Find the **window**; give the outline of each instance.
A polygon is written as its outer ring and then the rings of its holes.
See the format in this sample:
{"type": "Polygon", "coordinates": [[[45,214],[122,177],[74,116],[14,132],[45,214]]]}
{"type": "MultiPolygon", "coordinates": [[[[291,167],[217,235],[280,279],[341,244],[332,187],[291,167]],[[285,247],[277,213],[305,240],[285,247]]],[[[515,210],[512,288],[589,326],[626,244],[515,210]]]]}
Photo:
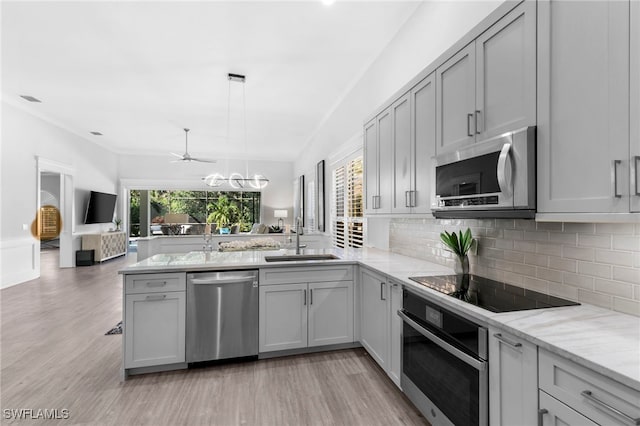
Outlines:
{"type": "Polygon", "coordinates": [[[362,247],[364,236],[363,209],[362,199],[363,195],[363,164],[362,155],[355,158],[349,159],[343,163],[335,166],[332,171],[332,196],[331,217],[333,245],[340,248],[349,247],[362,247]]]}
{"type": "MultiPolygon", "coordinates": [[[[249,231],[254,223],[260,223],[260,208],[261,192],[201,191],[179,190],[153,190],[145,191],[131,190],[130,195],[130,236],[138,236],[140,232],[140,211],[141,191],[148,194],[150,226],[156,226],[165,223],[165,216],[169,214],[186,215],[184,222],[196,224],[215,223],[220,227],[237,224],[240,231],[249,231]]],[[[155,233],[152,227],[150,234],[155,233]]],[[[175,229],[171,233],[178,233],[175,229]]]]}

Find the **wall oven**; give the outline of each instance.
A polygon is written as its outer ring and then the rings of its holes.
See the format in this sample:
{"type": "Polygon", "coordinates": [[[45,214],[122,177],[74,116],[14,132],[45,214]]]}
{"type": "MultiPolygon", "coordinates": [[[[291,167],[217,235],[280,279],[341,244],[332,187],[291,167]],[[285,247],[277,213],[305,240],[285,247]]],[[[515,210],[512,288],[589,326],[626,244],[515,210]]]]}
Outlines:
{"type": "Polygon", "coordinates": [[[488,370],[487,329],[476,324],[426,300],[422,297],[404,288],[403,293],[403,308],[397,312],[403,321],[402,348],[402,366],[401,385],[404,392],[432,425],[483,426],[488,425],[488,370]]]}
{"type": "Polygon", "coordinates": [[[432,207],[433,215],[438,218],[475,218],[490,217],[534,218],[536,209],[536,127],[528,127],[517,131],[506,133],[497,137],[478,143],[457,151],[434,157],[435,176],[433,188],[432,207]]]}

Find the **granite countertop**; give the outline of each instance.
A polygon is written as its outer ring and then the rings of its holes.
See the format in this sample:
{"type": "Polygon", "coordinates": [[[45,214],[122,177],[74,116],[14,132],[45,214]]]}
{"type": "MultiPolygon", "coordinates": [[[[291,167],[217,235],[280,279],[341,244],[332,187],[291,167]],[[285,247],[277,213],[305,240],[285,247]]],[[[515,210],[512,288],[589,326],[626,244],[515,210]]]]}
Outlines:
{"type": "Polygon", "coordinates": [[[305,249],[303,254],[333,254],[341,258],[337,260],[275,262],[269,263],[264,260],[264,256],[290,255],[295,253],[291,250],[220,252],[207,253],[197,252],[177,254],[158,254],[121,270],[121,274],[131,274],[179,271],[223,270],[273,267],[304,266],[331,264],[360,264],[376,271],[422,294],[429,299],[485,325],[495,326],[611,378],[640,392],[640,318],[589,305],[572,306],[501,313],[494,313],[448,296],[409,280],[409,276],[443,275],[453,273],[450,268],[430,262],[376,249],[366,248],[362,249],[305,249]]]}

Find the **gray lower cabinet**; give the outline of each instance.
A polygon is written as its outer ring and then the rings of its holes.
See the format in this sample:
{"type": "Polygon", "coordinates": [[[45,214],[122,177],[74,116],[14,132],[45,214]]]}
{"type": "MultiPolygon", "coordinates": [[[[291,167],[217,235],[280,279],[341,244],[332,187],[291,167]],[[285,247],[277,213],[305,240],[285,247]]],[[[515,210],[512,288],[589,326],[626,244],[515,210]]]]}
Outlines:
{"type": "MultiPolygon", "coordinates": [[[[635,193],[637,176],[635,157],[630,157],[630,113],[629,109],[630,75],[635,89],[632,98],[638,96],[637,86],[640,73],[630,74],[630,4],[636,9],[635,1],[573,1],[551,0],[538,3],[538,213],[628,213],[630,209],[630,197],[637,201],[635,193]]],[[[640,141],[634,140],[631,151],[636,155],[640,150],[640,141]]],[[[637,111],[631,120],[637,127],[638,117],[637,111]]],[[[637,39],[632,43],[638,47],[637,39]]]]}
{"type": "Polygon", "coordinates": [[[381,367],[398,387],[400,387],[401,365],[401,347],[402,321],[396,312],[402,307],[402,286],[380,274],[366,268],[360,267],[360,342],[370,355],[381,367]]]}
{"type": "Polygon", "coordinates": [[[540,390],[539,402],[540,402],[539,420],[537,424],[540,426],[557,426],[561,425],[568,426],[595,426],[599,425],[586,417],[564,404],[540,390]]]}
{"type": "Polygon", "coordinates": [[[611,426],[636,425],[640,423],[640,392],[601,374],[541,348],[539,352],[539,385],[540,391],[539,414],[543,425],[556,425],[561,424],[581,426],[595,424],[611,426]]]}
{"type": "Polygon", "coordinates": [[[537,424],[537,398],[538,388],[537,384],[538,374],[537,346],[501,330],[489,327],[489,403],[490,401],[489,412],[490,426],[508,426],[515,425],[524,426],[537,424]]]}
{"type": "Polygon", "coordinates": [[[630,148],[631,170],[631,212],[640,213],[640,1],[631,1],[630,8],[631,17],[630,22],[630,115],[630,148]]]}
{"type": "Polygon", "coordinates": [[[317,266],[305,268],[296,267],[288,268],[266,268],[260,270],[259,307],[259,352],[263,353],[348,343],[354,343],[354,300],[353,267],[349,265],[334,265],[332,266],[317,266]]]}
{"type": "Polygon", "coordinates": [[[185,288],[186,278],[184,273],[154,274],[130,275],[125,276],[124,317],[124,368],[128,369],[180,363],[185,363],[186,301],[186,292],[185,288]]]}

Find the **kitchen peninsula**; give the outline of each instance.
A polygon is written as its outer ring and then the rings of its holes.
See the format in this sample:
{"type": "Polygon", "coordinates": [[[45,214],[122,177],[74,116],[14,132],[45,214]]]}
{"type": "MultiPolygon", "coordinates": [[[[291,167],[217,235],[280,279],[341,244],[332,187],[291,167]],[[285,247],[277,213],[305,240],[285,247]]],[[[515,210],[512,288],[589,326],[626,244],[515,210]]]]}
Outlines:
{"type": "MultiPolygon", "coordinates": [[[[266,261],[278,256],[293,255],[292,251],[193,252],[182,254],[158,254],[121,270],[125,282],[125,325],[125,354],[131,349],[129,337],[134,325],[127,323],[129,305],[126,299],[131,296],[129,283],[138,278],[146,280],[150,287],[151,304],[164,296],[185,291],[184,283],[188,274],[205,271],[260,270],[259,288],[284,288],[299,280],[305,283],[305,306],[307,290],[313,288],[312,281],[352,281],[353,329],[352,345],[357,345],[363,340],[362,315],[368,309],[363,296],[369,290],[362,274],[366,272],[380,278],[373,289],[382,300],[394,297],[391,287],[396,282],[401,287],[418,293],[432,302],[449,309],[461,316],[520,339],[538,349],[541,357],[561,360],[609,382],[615,389],[633,400],[640,393],[640,367],[637,361],[640,357],[640,319],[586,304],[575,306],[502,313],[494,313],[427,288],[410,280],[409,276],[450,274],[449,268],[429,262],[376,249],[307,249],[304,254],[333,254],[339,259],[327,260],[266,261]]],[[[400,342],[395,342],[388,331],[380,330],[386,343],[384,358],[392,360],[381,367],[394,379],[394,359],[400,356],[400,342]]],[[[184,360],[184,345],[176,361],[166,367],[162,361],[146,369],[129,371],[126,362],[123,366],[125,374],[189,367],[184,360]]],[[[393,300],[388,304],[389,331],[402,322],[391,308],[393,300]]],[[[277,355],[260,351],[259,358],[277,355]]],[[[307,348],[306,341],[304,351],[309,352],[325,348],[307,348]]],[[[540,375],[546,371],[541,364],[540,375]]],[[[370,352],[368,345],[362,344],[370,352]]]]}

